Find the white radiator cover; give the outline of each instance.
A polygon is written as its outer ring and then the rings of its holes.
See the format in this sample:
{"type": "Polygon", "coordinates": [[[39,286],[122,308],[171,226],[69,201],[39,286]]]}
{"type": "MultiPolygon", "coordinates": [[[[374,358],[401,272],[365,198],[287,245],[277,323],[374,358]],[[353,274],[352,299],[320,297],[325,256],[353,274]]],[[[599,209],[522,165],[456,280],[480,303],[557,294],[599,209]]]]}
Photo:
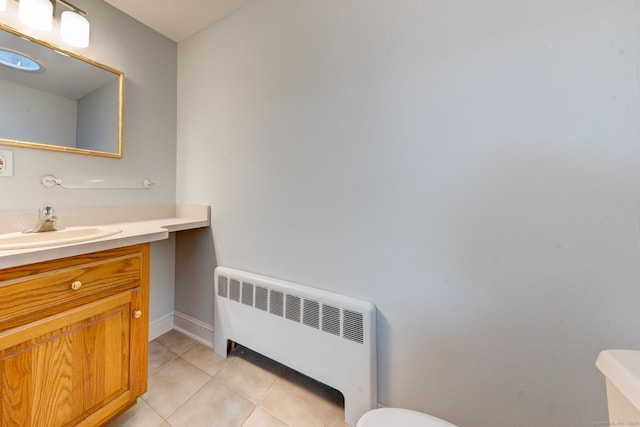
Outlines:
{"type": "Polygon", "coordinates": [[[343,394],[345,402],[345,422],[352,425],[366,412],[377,407],[377,358],[376,335],[376,306],[369,302],[310,287],[224,267],[216,267],[215,275],[214,351],[226,359],[228,340],[236,342],[338,390],[343,394]]]}

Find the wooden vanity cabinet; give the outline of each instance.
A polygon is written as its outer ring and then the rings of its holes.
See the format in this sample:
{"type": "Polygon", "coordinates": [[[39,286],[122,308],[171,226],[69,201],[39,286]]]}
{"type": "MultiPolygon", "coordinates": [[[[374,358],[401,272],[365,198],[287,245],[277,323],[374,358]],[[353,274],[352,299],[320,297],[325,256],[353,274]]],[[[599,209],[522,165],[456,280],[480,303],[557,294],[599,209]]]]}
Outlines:
{"type": "Polygon", "coordinates": [[[96,426],[103,425],[135,403],[136,399],[146,391],[147,374],[149,276],[149,243],[6,269],[0,271],[0,425],[25,427],[96,426]]]}

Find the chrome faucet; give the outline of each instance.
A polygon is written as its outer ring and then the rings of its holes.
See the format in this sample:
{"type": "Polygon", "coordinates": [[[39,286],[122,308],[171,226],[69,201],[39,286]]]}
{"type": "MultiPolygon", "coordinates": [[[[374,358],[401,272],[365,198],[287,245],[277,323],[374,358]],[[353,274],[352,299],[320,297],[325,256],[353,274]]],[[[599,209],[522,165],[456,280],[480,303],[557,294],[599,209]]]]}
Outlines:
{"type": "Polygon", "coordinates": [[[36,226],[31,229],[24,230],[23,233],[33,233],[46,232],[60,230],[64,229],[64,227],[58,227],[57,222],[58,217],[54,213],[54,208],[51,206],[45,206],[38,211],[38,220],[36,226]]]}

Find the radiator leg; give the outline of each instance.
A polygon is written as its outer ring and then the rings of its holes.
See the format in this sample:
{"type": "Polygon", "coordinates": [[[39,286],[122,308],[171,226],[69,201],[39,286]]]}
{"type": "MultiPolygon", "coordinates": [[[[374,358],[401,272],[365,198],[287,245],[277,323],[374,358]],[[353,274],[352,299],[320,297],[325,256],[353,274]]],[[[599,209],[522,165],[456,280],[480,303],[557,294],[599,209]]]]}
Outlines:
{"type": "Polygon", "coordinates": [[[236,349],[237,345],[237,343],[231,340],[227,340],[227,355],[229,354],[236,349]]]}

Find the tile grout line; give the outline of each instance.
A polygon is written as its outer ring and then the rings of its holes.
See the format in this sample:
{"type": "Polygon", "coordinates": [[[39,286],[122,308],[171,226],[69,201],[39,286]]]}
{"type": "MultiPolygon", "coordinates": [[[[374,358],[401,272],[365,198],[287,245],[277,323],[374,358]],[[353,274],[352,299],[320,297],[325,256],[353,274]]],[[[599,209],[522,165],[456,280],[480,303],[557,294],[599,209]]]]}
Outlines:
{"type": "MultiPolygon", "coordinates": [[[[242,426],[258,408],[264,411],[268,414],[288,427],[290,427],[288,423],[283,420],[263,407],[261,405],[268,395],[278,382],[278,381],[283,380],[283,375],[286,370],[286,368],[282,374],[275,374],[276,379],[275,380],[268,389],[258,402],[254,404],[254,409],[243,422],[242,426]]],[[[239,394],[253,404],[253,400],[251,398],[241,391],[236,389],[233,385],[229,384],[221,379],[219,381],[228,387],[235,392],[239,394]]],[[[221,368],[216,375],[216,377],[222,370],[221,368]]],[[[237,355],[232,357],[242,358],[237,355]]],[[[247,361],[249,363],[253,363],[248,361],[247,361]]]]}
{"type": "MultiPolygon", "coordinates": [[[[165,417],[161,415],[141,396],[142,401],[162,420],[157,427],[164,425],[172,426],[168,419],[181,409],[215,379],[252,405],[249,414],[242,420],[240,425],[244,426],[250,418],[259,411],[264,411],[263,417],[270,416],[274,422],[278,422],[287,427],[292,427],[289,423],[262,406],[278,386],[290,381],[287,375],[289,371],[298,372],[282,364],[283,369],[279,368],[275,370],[273,366],[264,365],[240,354],[225,358],[219,366],[218,370],[212,370],[213,374],[205,370],[208,364],[203,365],[197,357],[193,360],[204,367],[202,368],[184,357],[188,352],[197,346],[198,342],[192,342],[188,340],[174,339],[166,342],[176,344],[179,349],[186,344],[186,348],[178,353],[170,349],[167,345],[155,340],[162,350],[170,352],[173,356],[152,372],[150,372],[150,378],[163,368],[179,359],[207,376],[207,380],[192,393],[173,411],[165,417]],[[234,358],[243,360],[273,374],[275,378],[266,390],[256,401],[232,385],[223,380],[220,373],[227,369],[233,370],[234,358]]],[[[340,405],[333,397],[318,395],[330,401],[330,407],[321,424],[325,426],[329,425],[336,420],[340,419],[339,415],[340,405]]]]}
{"type": "MultiPolygon", "coordinates": [[[[220,382],[229,388],[233,391],[237,393],[255,406],[258,407],[259,403],[254,403],[250,396],[248,396],[243,392],[237,389],[231,384],[230,384],[222,379],[218,379],[220,382]]],[[[223,368],[218,371],[214,377],[219,375],[218,374],[225,368],[223,368]]],[[[237,357],[239,356],[235,356],[233,357],[237,357]]],[[[263,398],[261,400],[265,398],[263,396],[263,398]]]]}
{"type": "Polygon", "coordinates": [[[147,405],[157,414],[158,414],[163,421],[170,425],[171,425],[168,419],[181,408],[194,396],[206,385],[216,376],[213,376],[199,367],[195,365],[186,359],[182,357],[185,354],[190,350],[195,347],[196,343],[195,342],[183,351],[179,353],[172,351],[170,348],[158,341],[155,341],[163,348],[176,356],[170,360],[164,363],[154,371],[152,375],[154,374],[164,367],[177,360],[177,359],[181,359],[188,364],[193,367],[197,369],[209,377],[207,381],[193,392],[185,401],[166,417],[164,417],[157,412],[155,408],[152,407],[150,403],[145,400],[142,396],[140,398],[144,400],[147,405]]]}
{"type": "MultiPolygon", "coordinates": [[[[210,377],[206,382],[199,387],[183,402],[172,412],[166,417],[167,418],[161,416],[162,419],[166,422],[171,425],[172,424],[168,421],[168,417],[169,418],[177,412],[202,389],[213,380],[213,377],[205,372],[206,375],[210,377]]],[[[151,407],[150,403],[149,406],[151,407]]]]}
{"type": "Polygon", "coordinates": [[[290,427],[289,424],[262,406],[262,403],[273,389],[279,381],[283,380],[282,374],[279,374],[274,382],[269,389],[262,398],[256,407],[259,408],[267,413],[276,419],[284,424],[288,427],[290,427]]]}
{"type": "MultiPolygon", "coordinates": [[[[163,363],[159,366],[152,372],[148,374],[150,377],[160,370],[180,357],[180,355],[176,353],[171,350],[165,345],[158,341],[153,340],[165,350],[175,356],[163,363]]],[[[158,427],[164,423],[171,425],[167,418],[158,413],[156,409],[148,402],[144,399],[144,395],[139,397],[142,399],[152,411],[158,415],[162,421],[155,427],[158,427]]]]}

